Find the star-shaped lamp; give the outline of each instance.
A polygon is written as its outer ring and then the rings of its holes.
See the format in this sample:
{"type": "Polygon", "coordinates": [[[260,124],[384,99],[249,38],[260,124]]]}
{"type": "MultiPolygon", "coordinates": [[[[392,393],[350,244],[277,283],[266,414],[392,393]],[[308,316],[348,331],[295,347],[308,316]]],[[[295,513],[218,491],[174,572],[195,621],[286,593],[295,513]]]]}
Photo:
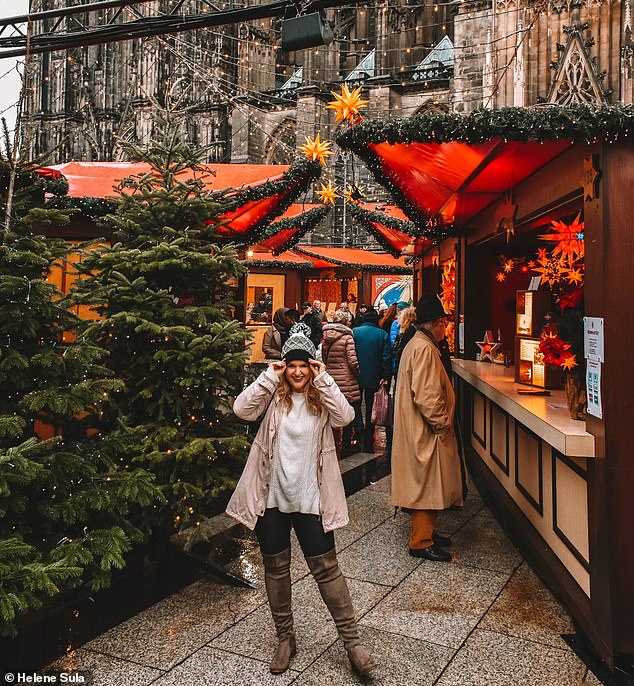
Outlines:
{"type": "Polygon", "coordinates": [[[334,188],[329,180],[327,187],[321,182],[321,190],[317,191],[317,195],[321,198],[322,203],[327,204],[329,203],[334,205],[335,198],[341,197],[336,191],[338,190],[336,186],[334,188]]]}
{"type": "Polygon", "coordinates": [[[355,184],[348,184],[346,187],[345,197],[346,201],[351,202],[360,203],[363,196],[363,186],[358,186],[355,184]]]}
{"type": "Polygon", "coordinates": [[[314,161],[318,161],[325,166],[325,158],[333,154],[330,148],[331,143],[328,141],[320,141],[320,136],[318,132],[314,139],[305,136],[305,144],[298,149],[309,159],[314,161]]]}
{"type": "Polygon", "coordinates": [[[482,341],[475,343],[480,349],[480,361],[487,361],[485,360],[493,361],[493,358],[497,356],[497,352],[502,346],[502,342],[495,342],[491,330],[487,330],[482,341]]]}
{"type": "Polygon", "coordinates": [[[336,114],[336,122],[348,120],[352,120],[355,116],[359,114],[359,109],[366,106],[369,101],[361,99],[360,95],[362,87],[360,86],[350,91],[345,83],[341,89],[341,94],[331,91],[332,96],[336,99],[330,102],[325,108],[334,110],[336,114]]]}

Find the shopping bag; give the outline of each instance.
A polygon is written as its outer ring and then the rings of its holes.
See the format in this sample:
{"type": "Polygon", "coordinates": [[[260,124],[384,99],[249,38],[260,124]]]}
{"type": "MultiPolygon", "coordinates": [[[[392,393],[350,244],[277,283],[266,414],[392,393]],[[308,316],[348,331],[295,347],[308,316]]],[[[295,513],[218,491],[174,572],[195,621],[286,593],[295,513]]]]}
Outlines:
{"type": "Polygon", "coordinates": [[[393,408],[392,399],[388,392],[386,387],[382,386],[374,395],[374,399],[371,418],[371,423],[376,426],[391,426],[393,423],[393,408]]]}

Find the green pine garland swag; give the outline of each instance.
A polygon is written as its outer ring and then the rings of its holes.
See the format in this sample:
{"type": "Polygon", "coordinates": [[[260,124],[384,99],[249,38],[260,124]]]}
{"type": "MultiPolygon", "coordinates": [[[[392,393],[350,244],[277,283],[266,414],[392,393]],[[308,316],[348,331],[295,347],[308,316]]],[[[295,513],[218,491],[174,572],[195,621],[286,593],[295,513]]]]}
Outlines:
{"type": "Polygon", "coordinates": [[[363,263],[354,263],[330,256],[324,256],[312,251],[304,246],[296,246],[294,250],[302,255],[311,258],[323,259],[329,262],[340,266],[353,268],[359,270],[372,271],[380,273],[401,274],[411,274],[411,268],[398,266],[398,265],[391,266],[383,265],[374,265],[363,263]]]}
{"type": "Polygon", "coordinates": [[[455,234],[453,227],[442,226],[434,227],[427,225],[419,227],[413,222],[390,216],[382,212],[369,210],[354,203],[348,203],[348,210],[353,217],[361,223],[392,256],[400,258],[401,252],[393,246],[381,232],[377,230],[375,224],[381,224],[390,229],[396,230],[415,238],[425,238],[436,244],[455,234]]]}
{"type": "Polygon", "coordinates": [[[272,251],[276,257],[285,251],[295,246],[308,231],[311,230],[328,215],[331,209],[331,205],[325,204],[294,216],[281,219],[271,224],[266,232],[260,240],[266,240],[284,231],[289,230],[296,229],[295,233],[277,248],[272,251]]]}
{"type": "Polygon", "coordinates": [[[617,104],[594,107],[583,105],[565,107],[550,105],[536,106],[528,108],[509,107],[498,109],[478,109],[467,115],[436,113],[428,113],[406,118],[391,118],[387,120],[366,120],[342,131],[334,138],[339,148],[353,150],[365,162],[375,179],[390,192],[398,205],[415,224],[424,225],[429,221],[429,216],[406,197],[392,178],[383,168],[380,158],[370,146],[382,143],[388,144],[426,142],[442,143],[453,141],[476,144],[499,137],[506,141],[526,142],[531,141],[563,140],[592,143],[603,141],[612,143],[631,135],[634,130],[634,105],[617,104]]]}
{"type": "Polygon", "coordinates": [[[495,109],[477,109],[467,115],[438,113],[428,113],[405,118],[391,118],[387,120],[364,120],[359,124],[343,130],[334,138],[338,146],[361,154],[367,145],[383,143],[445,142],[454,141],[475,144],[499,137],[506,141],[526,142],[531,141],[562,140],[593,143],[598,141],[615,142],[620,138],[630,136],[634,131],[634,105],[617,104],[593,107],[585,105],[569,106],[541,105],[528,108],[510,107],[495,109]]]}

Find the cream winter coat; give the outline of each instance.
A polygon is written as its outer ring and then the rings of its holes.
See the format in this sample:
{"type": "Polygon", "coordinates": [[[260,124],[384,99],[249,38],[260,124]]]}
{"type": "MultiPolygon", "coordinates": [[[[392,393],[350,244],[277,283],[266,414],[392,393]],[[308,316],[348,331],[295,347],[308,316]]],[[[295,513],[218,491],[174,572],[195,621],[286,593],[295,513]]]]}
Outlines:
{"type": "MultiPolygon", "coordinates": [[[[225,512],[252,530],[255,526],[258,517],[264,514],[268,497],[274,443],[284,408],[276,394],[277,384],[264,372],[236,398],[233,410],[239,418],[249,421],[255,421],[265,414],[253,442],[245,467],[225,512]]],[[[318,462],[319,506],[323,527],[326,532],[345,526],[349,521],[344,488],[336,453],[332,428],[344,427],[354,419],[354,411],[332,378],[326,371],[315,377],[314,384],[319,389],[324,407],[319,418],[319,428],[315,437],[319,444],[318,462]]]]}
{"type": "Polygon", "coordinates": [[[392,454],[392,499],[395,506],[407,509],[428,510],[440,510],[463,503],[462,479],[459,454],[453,424],[455,397],[451,382],[442,364],[440,350],[430,337],[419,330],[404,349],[400,363],[394,405],[395,412],[392,454]]]}

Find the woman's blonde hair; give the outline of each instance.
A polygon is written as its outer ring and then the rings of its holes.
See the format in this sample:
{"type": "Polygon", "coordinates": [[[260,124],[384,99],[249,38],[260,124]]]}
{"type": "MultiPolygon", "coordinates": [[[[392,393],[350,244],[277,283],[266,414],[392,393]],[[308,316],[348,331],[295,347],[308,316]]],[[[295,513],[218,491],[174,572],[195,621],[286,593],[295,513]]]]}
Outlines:
{"type": "Polygon", "coordinates": [[[398,316],[399,330],[403,334],[416,319],[416,311],[415,307],[409,307],[404,309],[400,312],[398,316]]]}
{"type": "MultiPolygon", "coordinates": [[[[314,384],[314,378],[309,368],[309,378],[307,383],[303,390],[308,408],[311,413],[318,416],[322,412],[323,404],[321,398],[320,392],[314,384]]],[[[287,413],[292,409],[292,395],[293,391],[291,386],[286,377],[286,372],[281,376],[277,391],[279,397],[286,407],[287,413]]]]}

